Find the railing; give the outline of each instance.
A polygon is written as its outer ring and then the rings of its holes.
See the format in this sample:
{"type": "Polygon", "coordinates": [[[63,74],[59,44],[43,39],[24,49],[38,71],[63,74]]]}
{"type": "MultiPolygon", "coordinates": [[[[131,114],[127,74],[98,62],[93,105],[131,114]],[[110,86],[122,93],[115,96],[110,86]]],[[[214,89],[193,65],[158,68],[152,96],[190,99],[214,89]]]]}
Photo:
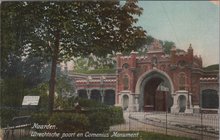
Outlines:
{"type": "Polygon", "coordinates": [[[20,116],[18,117],[14,117],[11,121],[9,125],[8,123],[8,126],[4,128],[2,128],[3,134],[3,140],[22,140],[22,137],[30,135],[29,134],[31,123],[31,116],[20,116]]]}
{"type": "Polygon", "coordinates": [[[3,140],[22,140],[23,137],[28,136],[29,136],[30,130],[30,124],[24,124],[26,125],[13,126],[5,128],[2,128],[3,136],[3,140]]]}
{"type": "MultiPolygon", "coordinates": [[[[195,139],[204,140],[215,140],[219,139],[219,118],[218,114],[207,114],[201,113],[195,114],[174,113],[158,112],[152,112],[148,113],[144,112],[124,112],[124,114],[125,122],[122,124],[110,127],[110,131],[147,131],[166,134],[166,135],[170,135],[190,137],[195,139]]],[[[10,140],[14,139],[19,140],[23,138],[21,137],[28,136],[30,132],[30,124],[26,124],[24,125],[20,125],[3,128],[3,130],[4,140],[10,140]]]]}
{"type": "Polygon", "coordinates": [[[208,140],[206,139],[213,140],[211,139],[216,140],[219,138],[219,118],[218,114],[202,114],[204,113],[192,114],[176,113],[156,112],[147,113],[141,112],[126,112],[124,116],[126,121],[125,122],[125,123],[120,125],[114,126],[109,129],[112,131],[148,131],[166,134],[168,135],[185,136],[201,140],[208,140]]]}

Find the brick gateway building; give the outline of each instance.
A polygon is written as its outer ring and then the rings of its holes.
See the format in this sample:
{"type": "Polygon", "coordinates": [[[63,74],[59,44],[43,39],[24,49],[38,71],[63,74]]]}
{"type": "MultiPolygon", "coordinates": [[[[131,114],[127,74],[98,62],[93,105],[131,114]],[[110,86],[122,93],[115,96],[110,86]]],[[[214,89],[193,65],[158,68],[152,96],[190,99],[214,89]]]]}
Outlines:
{"type": "Polygon", "coordinates": [[[121,106],[124,110],[135,111],[164,111],[192,113],[199,110],[201,106],[202,109],[214,110],[218,108],[218,71],[206,72],[202,69],[202,61],[201,57],[194,56],[192,46],[190,45],[187,51],[177,51],[174,46],[171,50],[170,55],[165,54],[159,42],[156,39],[148,49],[146,55],[142,56],[138,56],[137,53],[132,51],[129,56],[124,56],[120,53],[117,53],[116,59],[117,63],[115,75],[71,75],[74,79],[77,92],[79,97],[93,99],[111,105],[121,106]]]}

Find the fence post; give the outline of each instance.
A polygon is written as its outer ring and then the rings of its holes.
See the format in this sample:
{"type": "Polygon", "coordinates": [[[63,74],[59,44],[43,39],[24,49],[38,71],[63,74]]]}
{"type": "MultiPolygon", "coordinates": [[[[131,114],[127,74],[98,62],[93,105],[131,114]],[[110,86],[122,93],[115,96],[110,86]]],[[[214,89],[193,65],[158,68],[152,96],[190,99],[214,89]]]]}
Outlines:
{"type": "Polygon", "coordinates": [[[129,132],[130,130],[130,110],[129,113],[129,117],[128,115],[129,123],[129,132]]]}
{"type": "Polygon", "coordinates": [[[167,117],[168,109],[168,105],[167,92],[165,92],[166,100],[166,136],[167,134],[167,117]]]}
{"type": "Polygon", "coordinates": [[[148,123],[146,117],[147,114],[144,113],[144,122],[145,122],[146,120],[146,123],[144,123],[144,124],[145,128],[145,131],[147,131],[147,123],[148,123]]]}
{"type": "Polygon", "coordinates": [[[166,136],[167,134],[167,110],[166,112],[166,136]]]}
{"type": "Polygon", "coordinates": [[[200,110],[201,118],[201,140],[203,140],[203,114],[202,110],[200,110]]]}

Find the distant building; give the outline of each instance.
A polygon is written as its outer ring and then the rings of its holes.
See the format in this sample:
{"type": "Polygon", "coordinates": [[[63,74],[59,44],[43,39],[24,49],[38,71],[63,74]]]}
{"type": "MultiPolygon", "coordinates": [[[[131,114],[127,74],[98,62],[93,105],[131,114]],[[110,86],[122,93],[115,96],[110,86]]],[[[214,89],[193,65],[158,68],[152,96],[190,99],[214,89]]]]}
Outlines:
{"type": "Polygon", "coordinates": [[[186,53],[185,51],[177,51],[174,46],[171,50],[170,55],[165,54],[159,41],[155,40],[148,49],[146,55],[142,56],[138,56],[136,52],[132,51],[129,56],[124,56],[120,53],[117,53],[116,59],[117,63],[116,70],[116,74],[110,75],[71,75],[75,80],[75,85],[79,96],[85,98],[97,100],[112,105],[121,106],[124,110],[137,111],[163,111],[192,113],[200,109],[206,109],[210,110],[217,109],[219,104],[218,101],[218,86],[219,80],[218,76],[219,72],[215,71],[207,72],[203,70],[202,60],[201,57],[195,56],[191,45],[191,43],[186,53]]]}
{"type": "Polygon", "coordinates": [[[83,98],[90,99],[105,103],[105,104],[110,105],[115,105],[115,100],[116,82],[116,75],[114,74],[93,74],[89,75],[85,74],[71,74],[70,77],[72,77],[72,78],[75,83],[74,83],[77,94],[80,98],[83,98]]]}

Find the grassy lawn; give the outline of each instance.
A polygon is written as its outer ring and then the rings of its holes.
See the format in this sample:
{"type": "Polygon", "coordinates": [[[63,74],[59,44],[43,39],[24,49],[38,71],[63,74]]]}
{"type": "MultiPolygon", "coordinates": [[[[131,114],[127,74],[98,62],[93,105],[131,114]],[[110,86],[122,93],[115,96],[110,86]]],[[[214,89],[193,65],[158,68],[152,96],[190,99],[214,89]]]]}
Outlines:
{"type": "MultiPolygon", "coordinates": [[[[81,138],[70,138],[68,139],[75,140],[194,140],[189,138],[184,137],[168,136],[162,134],[149,132],[139,132],[139,136],[137,137],[132,137],[134,138],[128,137],[116,137],[100,138],[87,138],[83,137],[81,138]]],[[[40,139],[46,140],[46,139],[48,140],[48,138],[38,138],[26,137],[21,139],[26,140],[42,140],[40,139]]],[[[126,134],[131,132],[118,132],[120,133],[124,133],[126,134]]],[[[61,139],[60,137],[59,139],[61,139]]],[[[63,139],[65,139],[64,137],[63,139]]]]}

